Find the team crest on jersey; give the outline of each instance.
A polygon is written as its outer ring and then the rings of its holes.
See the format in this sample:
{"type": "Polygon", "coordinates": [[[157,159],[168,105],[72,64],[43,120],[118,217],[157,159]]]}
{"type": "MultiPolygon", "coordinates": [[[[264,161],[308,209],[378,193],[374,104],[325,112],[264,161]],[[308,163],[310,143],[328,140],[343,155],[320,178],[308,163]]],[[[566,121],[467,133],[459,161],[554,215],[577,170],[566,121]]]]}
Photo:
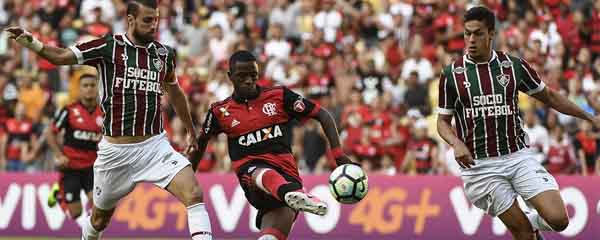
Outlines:
{"type": "Polygon", "coordinates": [[[301,97],[299,98],[294,102],[293,107],[294,111],[299,112],[303,112],[305,109],[305,105],[302,98],[301,97]]]}
{"type": "Polygon", "coordinates": [[[162,70],[163,65],[161,60],[159,59],[153,59],[153,63],[156,68],[159,72],[162,70]]]}
{"type": "Polygon", "coordinates": [[[498,82],[499,83],[504,87],[506,87],[507,86],[510,79],[509,75],[505,74],[501,74],[496,77],[498,82]]]}
{"type": "Polygon", "coordinates": [[[228,111],[227,107],[221,107],[220,109],[219,107],[219,111],[223,114],[223,117],[227,117],[231,115],[230,114],[228,111]]]}
{"type": "Polygon", "coordinates": [[[508,68],[512,65],[510,61],[506,60],[504,62],[503,60],[500,64],[500,66],[505,67],[503,68],[508,68]]]}
{"type": "Polygon", "coordinates": [[[462,67],[457,67],[453,69],[453,73],[457,74],[461,74],[465,72],[466,70],[466,68],[462,67]]]}
{"type": "Polygon", "coordinates": [[[277,114],[276,105],[275,103],[266,103],[263,105],[262,112],[269,116],[273,116],[277,114]]]}
{"type": "Polygon", "coordinates": [[[162,47],[158,49],[158,54],[162,56],[164,56],[168,54],[168,50],[166,48],[162,47]]]}

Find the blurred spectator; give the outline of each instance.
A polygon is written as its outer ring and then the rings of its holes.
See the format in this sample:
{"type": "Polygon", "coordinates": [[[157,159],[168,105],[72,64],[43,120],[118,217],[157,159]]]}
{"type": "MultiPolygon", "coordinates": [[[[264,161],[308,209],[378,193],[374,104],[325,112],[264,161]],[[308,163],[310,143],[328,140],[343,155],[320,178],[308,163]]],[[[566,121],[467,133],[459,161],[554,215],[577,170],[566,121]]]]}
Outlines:
{"type": "Polygon", "coordinates": [[[559,125],[551,130],[550,138],[549,143],[546,160],[543,163],[549,173],[553,174],[571,174],[575,172],[577,163],[576,162],[575,153],[568,136],[565,132],[563,127],[559,125]]]}
{"type": "MultiPolygon", "coordinates": [[[[531,149],[537,153],[536,156],[538,161],[541,162],[545,159],[549,149],[550,139],[548,131],[541,123],[537,114],[532,110],[526,110],[522,112],[524,118],[524,122],[523,129],[527,134],[529,138],[529,145],[531,149]]],[[[551,129],[554,129],[560,127],[560,124],[555,127],[551,129]]]]}
{"type": "Polygon", "coordinates": [[[40,120],[43,108],[45,107],[49,99],[49,92],[43,90],[38,82],[33,82],[34,75],[33,77],[31,73],[23,73],[20,77],[17,82],[19,94],[19,98],[18,100],[24,109],[26,117],[32,121],[37,122],[40,120]]]}
{"type": "Polygon", "coordinates": [[[33,148],[36,144],[37,138],[34,132],[34,125],[32,121],[28,119],[25,113],[25,105],[22,103],[18,103],[15,109],[15,114],[14,118],[9,118],[5,124],[5,134],[0,135],[0,148],[2,156],[3,156],[0,162],[6,162],[6,170],[9,171],[21,172],[25,170],[28,164],[33,160],[31,153],[33,148]]]}
{"type": "Polygon", "coordinates": [[[580,159],[581,163],[581,173],[583,176],[594,175],[600,175],[600,168],[597,163],[599,155],[598,152],[598,134],[593,132],[592,131],[592,126],[586,121],[579,121],[580,130],[576,133],[575,137],[574,144],[578,159],[580,159]]]}
{"type": "Polygon", "coordinates": [[[434,174],[438,167],[439,169],[437,144],[434,140],[427,137],[427,124],[425,120],[421,119],[416,122],[415,123],[412,129],[412,139],[408,144],[408,150],[402,168],[403,172],[411,175],[420,174],[434,174]]]}
{"type": "Polygon", "coordinates": [[[322,31],[323,31],[325,41],[330,43],[335,42],[338,35],[338,29],[341,27],[343,19],[341,13],[335,9],[336,0],[320,0],[321,4],[321,10],[315,15],[314,22],[315,27],[322,31]]]}

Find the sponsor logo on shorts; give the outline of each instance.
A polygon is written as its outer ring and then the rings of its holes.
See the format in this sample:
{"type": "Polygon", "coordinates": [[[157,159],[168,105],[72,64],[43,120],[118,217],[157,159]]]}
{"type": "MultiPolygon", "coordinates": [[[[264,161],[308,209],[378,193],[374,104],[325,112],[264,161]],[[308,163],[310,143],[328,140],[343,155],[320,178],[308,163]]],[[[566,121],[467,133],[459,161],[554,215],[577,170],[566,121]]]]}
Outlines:
{"type": "Polygon", "coordinates": [[[179,163],[175,160],[174,160],[170,162],[172,163],[171,164],[174,166],[175,166],[179,163]]]}
{"type": "Polygon", "coordinates": [[[100,196],[102,192],[101,188],[98,186],[95,187],[95,192],[97,196],[100,196]]]}
{"type": "Polygon", "coordinates": [[[248,173],[252,173],[256,168],[256,166],[252,166],[248,168],[248,173]]]}
{"type": "Polygon", "coordinates": [[[71,193],[67,193],[65,196],[66,200],[70,202],[71,201],[73,200],[73,194],[71,193]]]}

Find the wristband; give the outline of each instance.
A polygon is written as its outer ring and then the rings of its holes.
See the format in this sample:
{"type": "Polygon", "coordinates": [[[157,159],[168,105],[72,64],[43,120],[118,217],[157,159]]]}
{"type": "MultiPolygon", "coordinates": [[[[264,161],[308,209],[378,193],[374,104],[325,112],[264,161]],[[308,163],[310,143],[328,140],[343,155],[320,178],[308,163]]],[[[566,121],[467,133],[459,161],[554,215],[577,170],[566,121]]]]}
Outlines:
{"type": "Polygon", "coordinates": [[[36,38],[30,35],[29,36],[24,33],[23,34],[15,39],[16,41],[25,47],[37,53],[39,53],[42,49],[44,45],[43,44],[43,43],[36,38]]]}
{"type": "Polygon", "coordinates": [[[344,153],[341,147],[331,148],[331,153],[334,159],[336,159],[344,155],[344,153]]]}

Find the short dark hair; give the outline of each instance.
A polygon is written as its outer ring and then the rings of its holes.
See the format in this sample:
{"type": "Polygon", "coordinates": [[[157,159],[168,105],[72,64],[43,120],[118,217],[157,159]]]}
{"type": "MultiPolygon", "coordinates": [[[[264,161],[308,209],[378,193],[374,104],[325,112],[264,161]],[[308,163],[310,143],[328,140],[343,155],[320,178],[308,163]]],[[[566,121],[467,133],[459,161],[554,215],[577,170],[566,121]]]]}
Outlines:
{"type": "Polygon", "coordinates": [[[493,12],[486,7],[482,6],[471,7],[465,14],[464,17],[464,23],[474,20],[481,21],[485,24],[489,31],[490,30],[494,30],[495,28],[495,16],[493,12]]]}
{"type": "Polygon", "coordinates": [[[82,74],[79,78],[80,80],[86,78],[92,78],[97,79],[97,76],[93,74],[89,73],[84,73],[86,74],[82,74]]]}
{"type": "Polygon", "coordinates": [[[157,1],[155,0],[130,0],[127,5],[127,15],[137,16],[140,6],[151,7],[149,8],[156,9],[157,7],[157,1]]]}
{"type": "Polygon", "coordinates": [[[248,62],[257,61],[257,58],[250,51],[244,50],[239,50],[232,54],[229,60],[229,72],[233,74],[234,67],[237,62],[248,62]]]}

